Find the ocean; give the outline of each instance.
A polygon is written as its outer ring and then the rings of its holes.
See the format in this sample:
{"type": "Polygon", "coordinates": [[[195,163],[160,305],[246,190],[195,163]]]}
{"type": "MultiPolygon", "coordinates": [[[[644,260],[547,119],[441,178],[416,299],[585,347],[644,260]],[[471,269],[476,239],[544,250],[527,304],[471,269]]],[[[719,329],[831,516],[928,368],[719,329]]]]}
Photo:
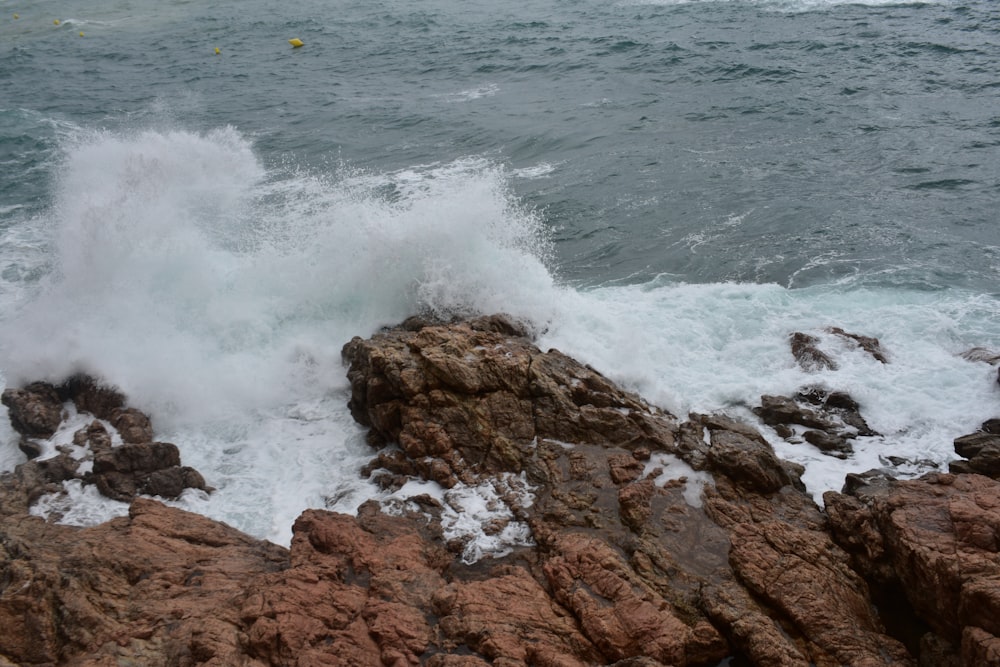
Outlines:
{"type": "MultiPolygon", "coordinates": [[[[559,348],[676,415],[720,411],[752,422],[760,397],[814,386],[851,392],[878,437],[856,440],[854,456],[842,461],[763,429],[780,455],[806,466],[805,483],[818,501],[850,473],[883,467],[905,477],[948,466],[953,440],[1000,413],[996,368],[959,356],[972,347],[1000,350],[1000,4],[992,0],[526,0],[517,3],[378,0],[263,2],[0,0],[0,378],[6,387],[86,371],[120,387],[217,491],[190,492],[174,503],[286,545],[296,516],[310,506],[349,512],[384,493],[358,473],[373,454],[347,410],[348,387],[339,349],[353,336],[367,336],[418,311],[443,315],[506,312],[532,323],[541,348],[559,348]],[[790,355],[788,336],[795,330],[815,335],[840,368],[806,373],[790,355]],[[880,338],[890,363],[878,364],[828,327],[880,338]]],[[[47,498],[38,512],[60,507],[66,521],[86,526],[127,510],[90,489],[69,484],[67,498],[47,498]]],[[[475,531],[490,502],[488,489],[461,489],[448,497],[453,531],[475,531]]],[[[0,470],[24,461],[14,432],[0,419],[0,470]]],[[[484,554],[510,546],[483,543],[484,554]]]]}

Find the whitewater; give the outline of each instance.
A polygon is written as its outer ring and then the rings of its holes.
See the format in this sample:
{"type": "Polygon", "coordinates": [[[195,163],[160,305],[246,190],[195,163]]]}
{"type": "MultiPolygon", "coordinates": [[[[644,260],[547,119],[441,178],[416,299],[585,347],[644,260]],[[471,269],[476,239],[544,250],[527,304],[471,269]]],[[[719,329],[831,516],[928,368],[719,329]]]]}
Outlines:
{"type": "MultiPolygon", "coordinates": [[[[506,312],[529,323],[542,349],[557,347],[681,418],[692,412],[723,412],[752,423],[760,397],[814,386],[850,392],[878,437],[855,440],[855,454],[841,461],[806,444],[790,445],[762,426],[780,456],[805,465],[804,481],[814,497],[842,486],[845,474],[881,467],[903,477],[943,468],[955,457],[951,442],[1000,412],[996,368],[960,356],[974,346],[1000,351],[997,279],[1000,260],[995,204],[1000,181],[1000,121],[989,105],[998,82],[983,66],[1000,64],[998,9],[985,3],[800,0],[663,1],[569,6],[529,3],[516,18],[474,3],[461,11],[439,2],[416,10],[396,3],[348,7],[338,21],[314,22],[242,7],[230,20],[256,39],[300,35],[316,51],[355,48],[336,61],[288,51],[199,80],[214,55],[189,53],[179,5],[104,8],[69,22],[75,40],[159,40],[174,33],[185,48],[160,49],[177,67],[155,68],[120,44],[95,55],[37,54],[24,35],[66,42],[67,34],[4,25],[0,32],[0,369],[5,387],[88,372],[118,386],[217,491],[188,491],[176,504],[285,545],[296,515],[312,506],[350,513],[371,497],[392,504],[428,486],[409,484],[391,498],[359,474],[374,453],[347,409],[348,389],[341,345],[422,312],[444,316],[506,312]],[[791,357],[788,336],[796,330],[816,336],[839,369],[807,373],[791,357]],[[883,366],[827,328],[879,337],[890,361],[883,366]],[[282,85],[266,75],[278,62],[303,92],[295,106],[274,104],[282,85]],[[891,29],[907,33],[890,61],[870,58],[891,29]],[[951,102],[927,108],[932,79],[953,91],[951,102]],[[151,101],[136,78],[143,66],[162,91],[151,101]],[[363,27],[368,42],[333,46],[331,31],[348,42],[363,27]],[[887,67],[892,87],[865,84],[887,67]],[[329,88],[314,83],[332,66],[339,71],[329,88]],[[421,71],[413,70],[411,47],[421,49],[421,71]],[[821,88],[832,96],[825,104],[807,93],[821,88]],[[907,88],[906,67],[923,68],[907,88]],[[59,81],[38,76],[48,67],[60,72],[59,81]],[[768,68],[749,62],[770,52],[768,68]]],[[[66,499],[48,498],[38,511],[65,510],[64,521],[85,525],[127,512],[127,506],[70,484],[66,499]]],[[[490,489],[460,489],[445,499],[452,530],[474,535],[496,501],[490,489]]],[[[0,469],[9,470],[25,459],[5,418],[0,426],[0,469]]],[[[501,551],[531,538],[516,527],[496,544],[481,534],[477,554],[501,551]]],[[[228,8],[201,9],[212,31],[228,8]]]]}

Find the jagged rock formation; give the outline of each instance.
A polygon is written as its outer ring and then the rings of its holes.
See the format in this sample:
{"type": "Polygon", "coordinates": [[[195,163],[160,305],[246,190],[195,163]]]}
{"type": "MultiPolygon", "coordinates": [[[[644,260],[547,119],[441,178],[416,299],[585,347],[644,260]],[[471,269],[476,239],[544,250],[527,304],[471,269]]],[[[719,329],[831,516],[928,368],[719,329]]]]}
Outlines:
{"type": "Polygon", "coordinates": [[[959,437],[954,441],[955,451],[965,459],[953,461],[950,465],[950,471],[954,473],[976,473],[988,476],[994,479],[1000,479],[1000,419],[990,419],[982,424],[979,431],[959,437]]]}
{"type": "Polygon", "coordinates": [[[828,492],[824,498],[836,540],[851,554],[853,566],[885,596],[896,595],[896,604],[906,608],[912,642],[937,657],[929,664],[974,666],[1000,665],[1000,483],[979,475],[930,474],[918,480],[900,481],[875,477],[844,495],[828,492]]]}
{"type": "Polygon", "coordinates": [[[37,381],[24,388],[7,388],[0,399],[7,408],[12,427],[21,434],[20,447],[31,460],[42,454],[43,440],[54,435],[64,421],[64,404],[71,402],[77,411],[93,415],[96,419],[73,434],[73,447],[62,446],[56,456],[38,462],[31,470],[41,476],[48,484],[35,490],[35,494],[61,492],[61,482],[77,478],[85,484],[95,484],[102,495],[116,500],[130,501],[140,494],[176,498],[187,488],[210,490],[201,474],[192,468],[181,466],[179,450],[173,443],[153,442],[153,430],[149,417],[135,408],[126,406],[125,397],[114,388],[104,386],[88,376],[74,376],[59,386],[37,381]],[[121,441],[116,447],[105,423],[109,424],[121,441]],[[81,463],[92,462],[90,471],[80,473],[81,463]]]}
{"type": "MultiPolygon", "coordinates": [[[[670,416],[557,351],[541,352],[507,319],[496,317],[446,324],[422,320],[345,345],[355,418],[370,427],[372,444],[400,446],[379,452],[368,469],[388,487],[399,488],[411,476],[434,479],[447,488],[492,484],[517,521],[530,526],[533,543],[502,557],[469,562],[463,541],[445,537],[440,502],[419,496],[392,517],[371,500],[353,517],[317,510],[305,511],[296,522],[290,551],[249,538],[220,524],[138,497],[128,517],[83,530],[26,516],[30,502],[62,475],[63,455],[26,463],[0,483],[0,660],[26,665],[428,665],[435,667],[493,665],[709,666],[729,656],[760,666],[910,665],[927,664],[1000,665],[996,643],[1000,577],[996,577],[1000,483],[975,475],[943,476],[910,483],[859,481],[851,495],[828,494],[829,517],[804,493],[798,466],[780,460],[756,429],[721,415],[670,416]],[[505,484],[514,474],[531,486],[530,499],[505,484]],[[910,597],[905,610],[887,604],[901,589],[910,597]],[[921,623],[931,629],[914,640],[904,629],[921,623]],[[933,498],[931,533],[922,509],[933,498]]],[[[106,452],[102,430],[91,425],[78,436],[97,452],[106,452]]],[[[24,409],[11,418],[45,425],[45,410],[24,409]]],[[[115,469],[141,467],[138,451],[115,469]]]]}

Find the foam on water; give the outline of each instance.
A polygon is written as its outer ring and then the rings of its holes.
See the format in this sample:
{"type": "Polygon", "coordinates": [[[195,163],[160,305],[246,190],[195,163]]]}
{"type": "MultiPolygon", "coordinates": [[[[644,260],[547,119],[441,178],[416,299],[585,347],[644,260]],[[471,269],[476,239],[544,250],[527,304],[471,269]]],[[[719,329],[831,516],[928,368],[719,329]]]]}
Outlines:
{"type": "Polygon", "coordinates": [[[860,404],[862,414],[882,437],[855,440],[856,455],[845,461],[824,455],[809,444],[789,445],[765,427],[780,456],[806,464],[805,482],[818,501],[825,490],[842,488],[844,474],[884,466],[889,455],[929,463],[907,470],[915,473],[954,460],[953,438],[975,430],[982,421],[998,414],[996,370],[987,364],[966,361],[958,355],[975,346],[1000,347],[1000,312],[996,298],[964,292],[855,289],[841,285],[792,290],[773,285],[718,284],[700,285],[653,284],[603,288],[576,295],[577,303],[562,310],[542,340],[541,347],[555,346],[590,364],[676,414],[722,411],[755,423],[751,410],[765,393],[789,395],[806,386],[848,391],[860,404]],[[819,337],[822,348],[838,361],[838,371],[806,372],[792,359],[787,336],[797,330],[819,337]],[[850,342],[825,330],[834,326],[880,339],[891,363],[881,364],[850,342]]]}

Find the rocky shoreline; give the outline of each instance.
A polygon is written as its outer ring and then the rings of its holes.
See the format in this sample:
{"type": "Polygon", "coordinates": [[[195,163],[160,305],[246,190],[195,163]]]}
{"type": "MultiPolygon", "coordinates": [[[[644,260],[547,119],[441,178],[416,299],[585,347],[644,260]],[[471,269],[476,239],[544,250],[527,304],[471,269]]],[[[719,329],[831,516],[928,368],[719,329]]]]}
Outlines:
{"type": "MultiPolygon", "coordinates": [[[[186,488],[212,491],[198,472],[182,465],[175,445],[155,442],[149,419],[113,390],[79,376],[57,386],[38,383],[4,392],[3,400],[30,460],[0,478],[0,665],[427,665],[438,667],[487,665],[758,666],[861,665],[1000,666],[1000,427],[992,420],[955,443],[960,456],[950,470],[902,482],[877,472],[849,477],[842,493],[827,492],[822,511],[805,491],[799,466],[780,459],[756,428],[721,415],[671,416],[560,352],[539,350],[519,323],[495,316],[448,323],[412,318],[399,327],[344,345],[353,414],[378,452],[366,471],[389,489],[413,479],[435,480],[443,489],[488,488],[509,513],[481,530],[497,536],[519,526],[527,537],[502,556],[473,558],[468,537],[450,534],[442,518],[447,509],[438,497],[419,496],[389,511],[370,500],[353,516],[309,509],[295,522],[290,550],[252,538],[221,523],[170,507],[144,496],[175,497],[186,488]],[[32,504],[69,481],[95,485],[102,495],[131,502],[129,515],[88,529],[57,524],[29,514],[32,504]],[[62,426],[66,404],[95,417],[61,451],[47,452],[40,443],[62,426]]],[[[805,387],[795,397],[764,396],[754,412],[784,438],[811,443],[832,456],[850,456],[852,440],[875,435],[848,394],[805,387]]],[[[831,367],[811,336],[794,332],[790,349],[804,369],[831,367]]],[[[870,353],[873,363],[892,363],[876,339],[830,329],[870,353]]]]}

